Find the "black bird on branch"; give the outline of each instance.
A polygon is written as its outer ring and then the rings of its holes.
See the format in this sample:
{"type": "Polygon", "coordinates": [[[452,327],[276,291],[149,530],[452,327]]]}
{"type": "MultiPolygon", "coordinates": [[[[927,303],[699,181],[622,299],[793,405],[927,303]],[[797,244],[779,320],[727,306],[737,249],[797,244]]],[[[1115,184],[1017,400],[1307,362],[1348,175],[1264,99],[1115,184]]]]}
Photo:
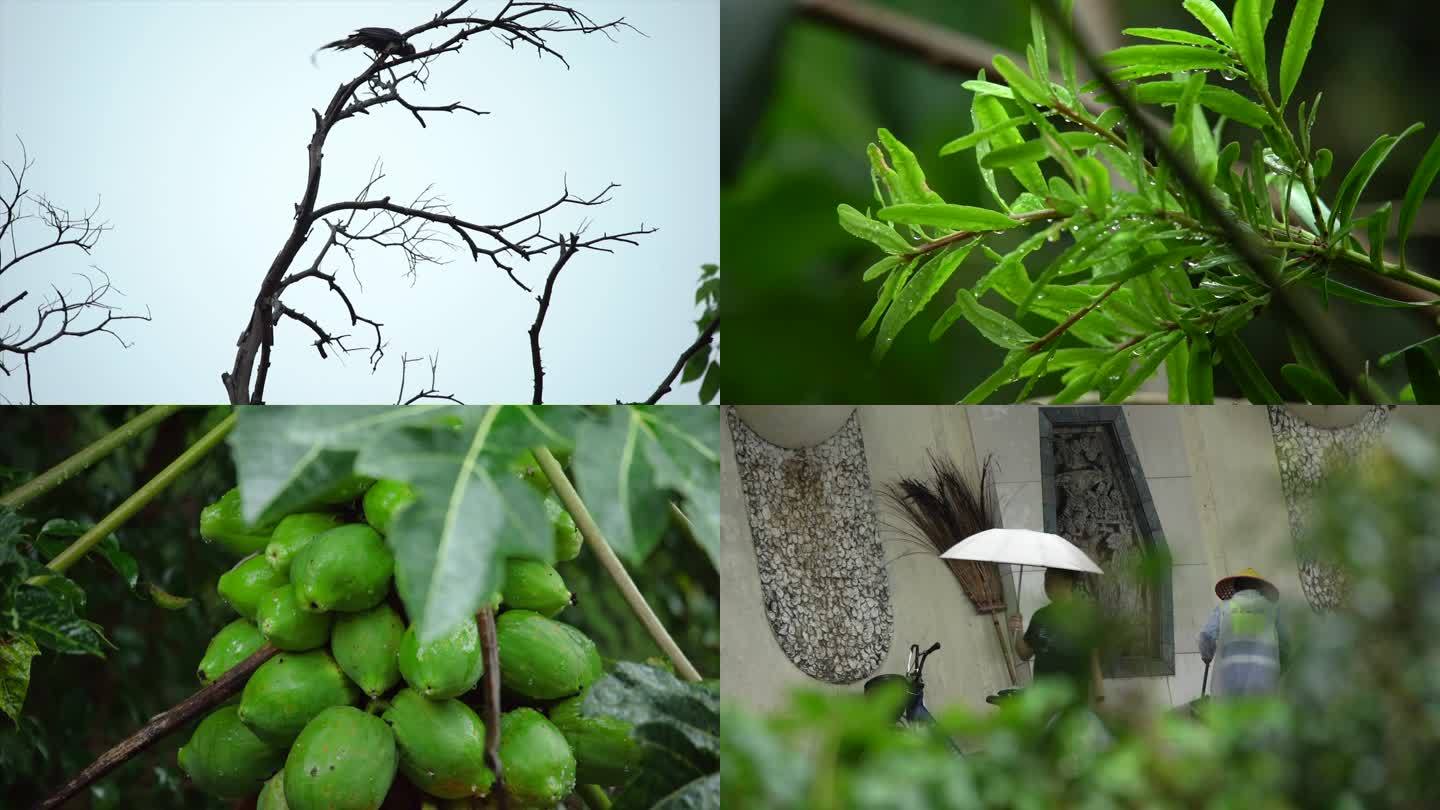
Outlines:
{"type": "Polygon", "coordinates": [[[415,47],[407,42],[401,33],[393,29],[381,27],[365,27],[357,30],[347,37],[327,44],[316,50],[312,57],[312,64],[315,64],[315,56],[321,51],[327,49],[343,50],[361,47],[369,48],[378,56],[413,56],[416,52],[415,47]]]}

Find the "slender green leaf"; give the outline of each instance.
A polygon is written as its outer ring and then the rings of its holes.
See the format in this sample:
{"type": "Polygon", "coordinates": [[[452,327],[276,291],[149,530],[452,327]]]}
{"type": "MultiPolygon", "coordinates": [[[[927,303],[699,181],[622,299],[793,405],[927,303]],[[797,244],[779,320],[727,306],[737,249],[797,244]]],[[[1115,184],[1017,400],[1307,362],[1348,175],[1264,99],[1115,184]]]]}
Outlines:
{"type": "Polygon", "coordinates": [[[966,394],[960,404],[967,405],[977,405],[982,404],[1001,387],[1014,381],[1018,371],[1028,358],[1033,355],[1029,352],[1022,350],[1014,350],[1007,354],[1005,362],[991,375],[966,394]]]}
{"type": "Polygon", "coordinates": [[[1423,405],[1440,405],[1440,372],[1433,357],[1425,347],[1414,347],[1404,353],[1411,387],[1416,403],[1423,405]]]}
{"type": "MultiPolygon", "coordinates": [[[[1002,206],[1007,205],[993,186],[993,170],[986,168],[985,159],[990,150],[1016,146],[1025,142],[1019,130],[998,131],[990,141],[976,146],[976,156],[982,172],[1002,206]]],[[[972,108],[976,128],[987,127],[1012,117],[1006,104],[997,98],[989,96],[976,96],[972,108]]],[[[1009,170],[1020,184],[1029,192],[1043,196],[1047,189],[1045,178],[1038,165],[1033,163],[1011,166],[1009,170]]]]}
{"type": "Polygon", "coordinates": [[[1236,0],[1232,17],[1232,23],[1235,39],[1234,46],[1251,78],[1252,82],[1259,86],[1268,86],[1268,71],[1266,61],[1265,35],[1266,21],[1263,11],[1264,0],[1236,0]]]}
{"type": "Polygon", "coordinates": [[[1384,255],[1385,238],[1389,228],[1392,207],[1391,203],[1387,202],[1376,211],[1368,217],[1368,235],[1370,242],[1370,249],[1371,267],[1378,274],[1385,274],[1384,255]]]}
{"type": "Polygon", "coordinates": [[[1015,92],[1009,87],[982,79],[970,80],[962,83],[962,87],[978,95],[985,96],[993,96],[1010,100],[1016,100],[1015,92]]]}
{"type": "Polygon", "coordinates": [[[908,253],[911,249],[911,244],[891,227],[871,219],[848,204],[841,204],[837,208],[841,227],[851,234],[872,243],[891,254],[908,253]]]}
{"type": "Polygon", "coordinates": [[[1043,84],[1030,76],[1004,54],[994,56],[993,64],[996,69],[1020,98],[1033,104],[1042,105],[1049,103],[1051,95],[1047,83],[1043,84]]]}
{"type": "Polygon", "coordinates": [[[1187,390],[1190,404],[1205,405],[1213,404],[1214,371],[1214,360],[1209,339],[1203,336],[1193,336],[1189,339],[1190,355],[1187,363],[1189,376],[1187,390]]]}
{"type": "Polygon", "coordinates": [[[924,173],[915,154],[888,130],[880,127],[877,134],[880,141],[889,155],[898,179],[899,187],[895,189],[896,201],[902,203],[924,203],[943,202],[943,198],[928,187],[924,173]]]}
{"type": "Polygon", "coordinates": [[[1185,404],[1189,402],[1189,364],[1190,356],[1189,345],[1181,332],[1181,339],[1169,352],[1165,359],[1165,369],[1167,377],[1167,387],[1168,401],[1172,404],[1185,404]]]}
{"type": "Polygon", "coordinates": [[[1124,402],[1147,381],[1154,376],[1161,362],[1178,346],[1183,345],[1184,335],[1177,331],[1155,341],[1148,341],[1140,357],[1141,363],[1127,375],[1123,379],[1103,400],[1108,404],[1120,404],[1124,402]]]}
{"type": "Polygon", "coordinates": [[[1348,401],[1335,387],[1330,380],[1308,367],[1296,364],[1286,364],[1281,371],[1282,375],[1293,390],[1297,392],[1306,403],[1324,405],[1337,405],[1344,404],[1348,401]]]}
{"type": "Polygon", "coordinates": [[[1440,342],[1440,334],[1420,341],[1398,350],[1382,356],[1378,361],[1378,365],[1382,368],[1388,367],[1396,359],[1404,355],[1409,351],[1416,348],[1425,347],[1432,343],[1440,342]]]}
{"type": "Polygon", "coordinates": [[[1123,33],[1130,36],[1170,43],[1213,48],[1220,48],[1220,43],[1209,37],[1191,32],[1172,28],[1154,27],[1133,27],[1123,29],[1123,33]]]}
{"type": "Polygon", "coordinates": [[[1095,284],[1110,284],[1124,281],[1150,273],[1165,267],[1173,266],[1187,259],[1213,250],[1211,246],[1200,244],[1192,244],[1160,253],[1148,255],[1144,258],[1112,271],[1098,274],[1090,280],[1095,284]]]}
{"type": "Polygon", "coordinates": [[[875,360],[881,359],[893,345],[895,339],[907,324],[922,312],[934,296],[944,285],[968,256],[977,242],[973,240],[960,247],[950,249],[924,265],[896,296],[894,305],[887,312],[881,325],[874,352],[875,360]]]}
{"type": "Polygon", "coordinates": [[[931,341],[937,340],[958,318],[963,318],[972,324],[987,340],[1001,347],[1014,350],[1023,349],[1034,343],[1036,339],[1017,323],[1002,314],[979,303],[969,290],[962,289],[957,292],[956,302],[931,331],[931,341]]]}
{"type": "Polygon", "coordinates": [[[1356,207],[1364,190],[1380,166],[1399,142],[1423,126],[1416,123],[1398,136],[1381,136],[1372,144],[1351,169],[1343,181],[1330,220],[1332,230],[1338,225],[1348,229],[1356,207]]]}
{"type": "MultiPolygon", "coordinates": [[[[1036,139],[994,150],[982,160],[982,166],[993,169],[1010,168],[1024,164],[1033,164],[1052,155],[1044,140],[1036,139]]],[[[1069,149],[1080,150],[1094,146],[1099,140],[1099,136],[1086,132],[1068,132],[1060,134],[1060,142],[1069,149]]]]}
{"type": "Polygon", "coordinates": [[[940,151],[940,156],[947,156],[973,148],[1003,130],[1014,129],[1028,120],[1024,115],[1011,118],[986,127],[977,129],[973,132],[947,143],[940,151]]]}
{"type": "Polygon", "coordinates": [[[1032,4],[1030,11],[1030,21],[1032,36],[1032,42],[1027,51],[1031,73],[1042,80],[1046,80],[1050,73],[1048,49],[1044,16],[1040,9],[1032,4]]]}
{"type": "Polygon", "coordinates": [[[1110,68],[1144,67],[1161,69],[1165,72],[1177,72],[1199,70],[1217,70],[1229,68],[1232,62],[1226,55],[1213,49],[1183,45],[1162,44],[1158,45],[1136,45],[1121,47],[1103,55],[1103,63],[1110,68]]]}
{"type": "MultiPolygon", "coordinates": [[[[1225,117],[1255,129],[1262,129],[1270,124],[1269,118],[1262,107],[1236,92],[1222,87],[1207,84],[1201,89],[1198,101],[1201,105],[1225,117]]],[[[1180,81],[1155,81],[1134,85],[1135,96],[1140,102],[1150,104],[1175,104],[1181,99],[1187,83],[1180,81]]]]}
{"type": "Polygon", "coordinates": [[[1408,238],[1426,195],[1440,172],[1440,136],[1437,136],[1428,149],[1411,180],[1401,209],[1398,228],[1399,249],[1402,266],[1406,266],[1405,252],[1408,238]]]}
{"type": "Polygon", "coordinates": [[[1085,193],[1091,209],[1103,215],[1110,204],[1111,187],[1109,169],[1095,157],[1087,156],[1077,161],[1077,166],[1085,187],[1085,193]]]}
{"type": "Polygon", "coordinates": [[[929,226],[958,231],[997,231],[1011,229],[1021,224],[1007,215],[984,208],[953,204],[910,204],[887,207],[876,213],[881,220],[913,225],[929,226]]]}
{"type": "Polygon", "coordinates": [[[1187,10],[1210,31],[1220,42],[1233,47],[1235,43],[1235,38],[1233,30],[1226,16],[1212,0],[1184,0],[1183,7],[1187,10]]]}
{"type": "Polygon", "coordinates": [[[1261,404],[1282,404],[1284,400],[1265,376],[1248,349],[1235,334],[1216,338],[1215,345],[1231,378],[1252,403],[1261,404]]]}
{"type": "Polygon", "coordinates": [[[887,274],[901,265],[902,259],[896,256],[886,256],[866,270],[862,277],[862,281],[867,282],[887,274]]]}
{"type": "Polygon", "coordinates": [[[1386,297],[1348,285],[1326,275],[1308,277],[1305,283],[1318,289],[1327,295],[1335,295],[1342,298],[1375,307],[1399,309],[1416,309],[1434,306],[1434,301],[1403,301],[1386,297]]]}
{"type": "Polygon", "coordinates": [[[1324,4],[1324,0],[1298,0],[1287,35],[1282,57],[1280,81],[1281,85],[1281,105],[1287,104],[1299,79],[1310,50],[1324,4]]]}
{"type": "Polygon", "coordinates": [[[907,280],[914,268],[914,263],[907,263],[899,270],[889,275],[878,295],[877,300],[868,316],[857,331],[857,339],[864,340],[875,328],[879,324],[881,317],[893,301],[895,294],[907,280]]]}

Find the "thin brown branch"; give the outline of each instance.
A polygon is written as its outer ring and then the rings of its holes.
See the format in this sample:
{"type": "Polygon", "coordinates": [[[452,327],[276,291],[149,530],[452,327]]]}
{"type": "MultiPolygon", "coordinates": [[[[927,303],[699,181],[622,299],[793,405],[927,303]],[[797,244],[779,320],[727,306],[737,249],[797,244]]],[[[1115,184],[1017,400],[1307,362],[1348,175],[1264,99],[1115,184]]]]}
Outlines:
{"type": "Polygon", "coordinates": [[[528,331],[530,340],[534,383],[532,404],[542,404],[544,372],[541,358],[540,333],[551,302],[556,279],[561,271],[575,253],[579,250],[577,234],[571,234],[567,240],[560,240],[560,251],[547,277],[542,295],[537,297],[538,305],[536,317],[528,331]]]}
{"type": "Polygon", "coordinates": [[[239,693],[251,674],[262,664],[278,653],[277,649],[267,644],[255,653],[229,670],[214,682],[198,691],[185,700],[153,718],[136,732],[106,752],[36,806],[36,810],[48,810],[59,807],[90,785],[151,746],[170,733],[184,726],[203,713],[219,705],[232,696],[239,693]]]}
{"type": "Polygon", "coordinates": [[[459,404],[464,403],[452,394],[441,393],[436,386],[438,363],[438,354],[429,356],[430,374],[430,387],[421,390],[407,398],[405,397],[406,385],[406,372],[410,363],[417,362],[422,358],[412,358],[407,355],[402,355],[402,371],[399,391],[396,400],[396,405],[408,405],[425,400],[444,400],[459,404]]]}
{"type": "Polygon", "coordinates": [[[492,791],[499,810],[508,810],[508,792],[505,786],[502,762],[499,756],[501,699],[498,645],[494,613],[487,608],[478,614],[478,626],[484,664],[481,687],[483,694],[482,717],[485,727],[485,757],[487,766],[493,771],[495,779],[492,791]]]}
{"type": "Polygon", "coordinates": [[[667,394],[672,390],[672,384],[692,357],[703,348],[711,345],[720,325],[720,317],[716,316],[701,332],[695,341],[682,352],[669,372],[646,401],[645,404],[656,404],[667,394]]]}

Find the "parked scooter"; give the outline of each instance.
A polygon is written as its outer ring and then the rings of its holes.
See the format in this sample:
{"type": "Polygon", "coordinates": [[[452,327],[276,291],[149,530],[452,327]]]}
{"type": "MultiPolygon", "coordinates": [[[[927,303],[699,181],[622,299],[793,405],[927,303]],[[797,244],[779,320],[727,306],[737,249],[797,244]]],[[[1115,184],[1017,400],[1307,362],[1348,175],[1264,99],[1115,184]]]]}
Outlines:
{"type": "Polygon", "coordinates": [[[906,699],[896,720],[899,725],[932,730],[944,739],[957,755],[964,756],[959,748],[949,736],[941,733],[935,727],[935,718],[925,705],[923,669],[927,658],[941,648],[941,644],[937,642],[922,652],[917,644],[911,644],[905,675],[886,674],[874,677],[866,681],[864,688],[866,694],[892,684],[903,684],[906,699]]]}

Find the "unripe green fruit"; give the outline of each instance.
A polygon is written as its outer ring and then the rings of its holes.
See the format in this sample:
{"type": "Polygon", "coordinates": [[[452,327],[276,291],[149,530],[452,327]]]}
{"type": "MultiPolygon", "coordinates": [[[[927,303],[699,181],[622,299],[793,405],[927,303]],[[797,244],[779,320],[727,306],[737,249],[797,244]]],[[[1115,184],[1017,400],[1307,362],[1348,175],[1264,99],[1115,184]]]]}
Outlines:
{"type": "Polygon", "coordinates": [[[351,475],[338,482],[320,495],[310,500],[310,504],[316,507],[327,506],[342,506],[351,504],[365,493],[374,484],[374,479],[369,477],[357,475],[351,475]]]}
{"type": "Polygon", "coordinates": [[[232,488],[217,501],[203,508],[200,519],[200,535],[206,542],[214,542],[237,554],[251,554],[261,550],[269,541],[273,524],[251,527],[241,518],[241,504],[238,488],[232,488]]]}
{"type": "Polygon", "coordinates": [[[366,493],[363,500],[364,513],[367,523],[381,534],[388,534],[390,526],[396,514],[415,500],[414,492],[408,484],[396,480],[383,479],[376,482],[366,493]]]}
{"type": "Polygon", "coordinates": [[[399,756],[399,769],[407,778],[424,792],[439,798],[457,798],[483,795],[489,792],[495,776],[484,764],[485,728],[480,718],[470,707],[454,699],[431,701],[412,689],[405,689],[397,693],[382,716],[394,733],[399,756]]]}
{"type": "Polygon", "coordinates": [[[580,783],[607,786],[624,785],[636,773],[642,752],[638,741],[631,737],[632,724],[614,717],[584,715],[582,708],[588,689],[579,695],[567,699],[550,708],[549,719],[565,737],[577,761],[577,779],[580,783]]]}
{"type": "Polygon", "coordinates": [[[264,637],[278,649],[290,651],[302,651],[321,647],[329,640],[333,617],[327,613],[313,613],[302,609],[293,585],[285,585],[273,589],[262,598],[256,614],[257,624],[264,637]]]}
{"type": "Polygon", "coordinates": [[[397,765],[397,756],[393,734],[384,720],[352,707],[345,706],[326,709],[307,724],[291,748],[285,763],[284,778],[285,794],[290,810],[379,810],[393,781],[397,765]]]}
{"type": "Polygon", "coordinates": [[[255,793],[270,776],[280,768],[284,760],[284,752],[265,743],[239,720],[237,706],[224,706],[204,718],[186,745],[178,751],[178,763],[201,790],[223,798],[236,798],[255,793]]]}
{"type": "Polygon", "coordinates": [[[400,681],[399,650],[406,629],[403,619],[389,604],[383,603],[369,611],[337,615],[331,636],[331,650],[341,669],[370,697],[376,697],[388,691],[400,681]]]}
{"type": "Polygon", "coordinates": [[[287,575],[294,555],[315,537],[322,533],[342,524],[342,519],[337,515],[328,513],[308,512],[287,516],[280,521],[272,533],[271,540],[265,549],[265,557],[272,568],[287,575]]]}
{"type": "Polygon", "coordinates": [[[496,621],[498,650],[503,686],[517,694],[540,700],[551,700],[575,695],[602,675],[602,663],[594,643],[579,630],[531,611],[511,610],[500,615],[496,621]]]}
{"type": "Polygon", "coordinates": [[[197,674],[202,684],[208,685],[229,670],[256,652],[264,643],[264,638],[254,623],[245,619],[238,619],[226,625],[212,637],[198,666],[197,674]]]}
{"type": "Polygon", "coordinates": [[[504,586],[502,590],[502,603],[512,609],[531,610],[552,618],[572,603],[573,597],[560,574],[551,566],[536,560],[513,558],[506,562],[504,586]]]}
{"type": "Polygon", "coordinates": [[[504,714],[501,719],[501,737],[499,754],[507,788],[512,799],[522,807],[552,808],[574,790],[576,777],[576,761],[563,735],[545,716],[531,708],[520,708],[504,714]]]}
{"type": "Polygon", "coordinates": [[[401,642],[399,657],[399,666],[406,683],[422,695],[433,700],[455,697],[473,689],[483,673],[483,660],[477,625],[473,618],[467,618],[446,634],[424,645],[419,644],[414,626],[407,630],[401,642]]]}
{"type": "Polygon", "coordinates": [[[353,705],[361,695],[326,651],[319,650],[300,654],[281,653],[257,668],[243,690],[239,712],[240,719],[258,736],[270,744],[283,747],[293,742],[308,722],[329,707],[353,705]]]}
{"type": "Polygon", "coordinates": [[[260,600],[268,592],[289,582],[284,573],[274,570],[263,555],[252,554],[239,562],[228,571],[220,576],[217,583],[217,589],[221,597],[244,618],[254,620],[260,600]]]}
{"type": "Polygon", "coordinates": [[[257,799],[256,810],[289,810],[289,806],[285,798],[283,782],[284,778],[282,770],[265,783],[265,785],[257,799]]]}
{"type": "Polygon", "coordinates": [[[379,604],[388,593],[394,566],[393,556],[378,533],[368,526],[361,524],[351,524],[338,527],[315,537],[294,556],[290,572],[300,606],[305,610],[321,612],[334,610],[356,612],[370,609],[379,604]]]}
{"type": "Polygon", "coordinates": [[[554,535],[556,560],[567,561],[575,559],[579,554],[583,546],[583,536],[569,512],[555,499],[547,498],[545,502],[546,508],[552,524],[554,535]]]}

